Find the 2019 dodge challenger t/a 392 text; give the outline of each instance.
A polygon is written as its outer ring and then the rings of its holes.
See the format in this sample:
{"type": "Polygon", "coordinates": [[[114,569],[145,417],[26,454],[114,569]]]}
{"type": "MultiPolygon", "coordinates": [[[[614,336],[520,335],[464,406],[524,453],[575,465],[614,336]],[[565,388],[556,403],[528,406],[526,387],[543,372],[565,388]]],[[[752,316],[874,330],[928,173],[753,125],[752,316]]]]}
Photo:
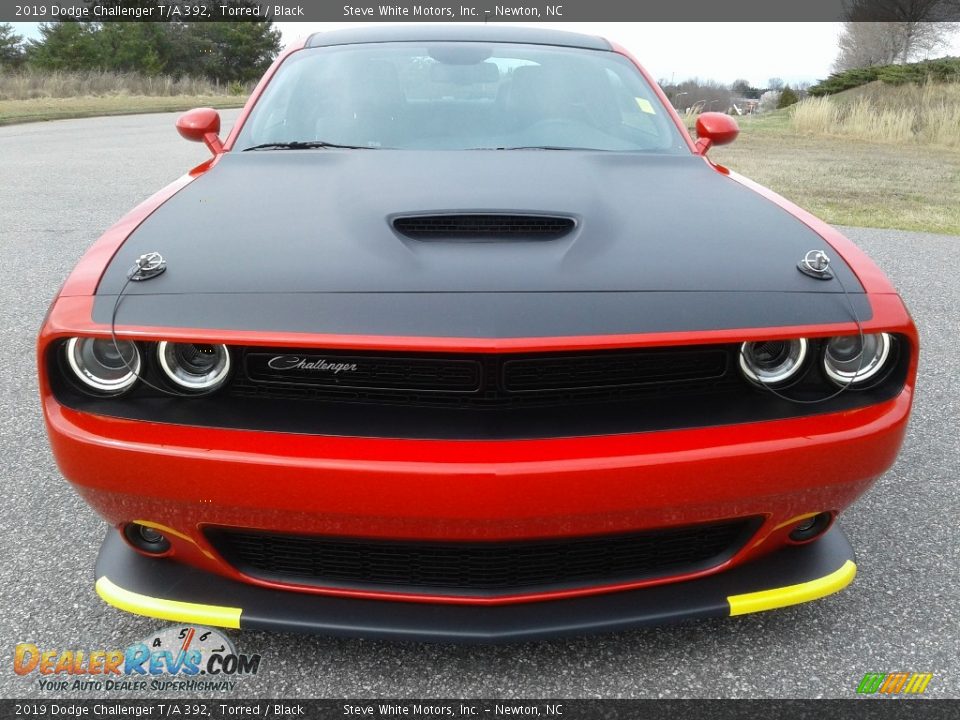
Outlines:
{"type": "Polygon", "coordinates": [[[895,459],[909,418],[918,358],[918,334],[900,298],[877,267],[840,233],[775,194],[709,161],[706,151],[738,134],[731,117],[705,112],[692,140],[656,84],[623,49],[595,37],[534,29],[441,26],[363,29],[316,34],[278,58],[223,141],[214,110],[192,110],[177,121],[182,136],[207,143],[215,156],[132,211],[91,246],[53,303],[38,340],[41,394],[51,445],[64,475],[111,526],[96,565],[96,589],[106,602],[136,613],[215,625],[423,639],[507,640],[753,612],[815,599],[845,587],[856,573],[852,550],[834,521],[895,459]]]}

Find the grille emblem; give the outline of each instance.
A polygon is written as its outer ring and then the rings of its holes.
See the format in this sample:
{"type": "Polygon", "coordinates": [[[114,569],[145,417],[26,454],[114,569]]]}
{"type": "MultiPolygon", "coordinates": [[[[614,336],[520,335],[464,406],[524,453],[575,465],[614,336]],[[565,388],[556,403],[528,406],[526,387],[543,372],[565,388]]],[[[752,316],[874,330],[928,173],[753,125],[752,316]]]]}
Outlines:
{"type": "Polygon", "coordinates": [[[343,372],[351,373],[358,370],[358,365],[354,363],[345,363],[331,362],[323,358],[309,359],[295,355],[280,355],[270,359],[267,364],[272,369],[281,371],[298,370],[303,370],[327,373],[337,375],[343,372]]]}

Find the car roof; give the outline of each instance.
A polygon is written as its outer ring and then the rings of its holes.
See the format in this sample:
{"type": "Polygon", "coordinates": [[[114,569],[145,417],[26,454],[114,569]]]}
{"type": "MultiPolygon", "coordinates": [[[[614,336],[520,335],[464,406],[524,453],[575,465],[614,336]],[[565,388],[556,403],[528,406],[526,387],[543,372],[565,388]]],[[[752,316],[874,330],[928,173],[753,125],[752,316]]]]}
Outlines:
{"type": "Polygon", "coordinates": [[[611,51],[613,46],[602,37],[571,32],[537,28],[490,25],[439,25],[405,25],[360,27],[314,33],[306,40],[306,47],[317,47],[353,44],[426,41],[465,42],[477,41],[548,45],[611,51]]]}

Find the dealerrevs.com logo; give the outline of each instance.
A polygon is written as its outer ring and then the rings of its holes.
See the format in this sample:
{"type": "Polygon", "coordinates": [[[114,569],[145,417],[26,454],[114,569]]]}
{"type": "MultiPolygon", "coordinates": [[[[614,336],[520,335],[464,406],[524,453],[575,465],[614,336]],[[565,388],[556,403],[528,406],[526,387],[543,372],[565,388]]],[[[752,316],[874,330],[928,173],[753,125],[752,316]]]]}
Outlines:
{"type": "Polygon", "coordinates": [[[57,649],[41,648],[32,643],[18,643],[14,653],[14,673],[26,677],[35,677],[40,690],[51,693],[85,691],[129,691],[152,690],[193,692],[204,691],[233,691],[239,678],[255,674],[260,670],[261,656],[238,653],[230,639],[215,629],[191,625],[169,627],[123,649],[57,649]]]}

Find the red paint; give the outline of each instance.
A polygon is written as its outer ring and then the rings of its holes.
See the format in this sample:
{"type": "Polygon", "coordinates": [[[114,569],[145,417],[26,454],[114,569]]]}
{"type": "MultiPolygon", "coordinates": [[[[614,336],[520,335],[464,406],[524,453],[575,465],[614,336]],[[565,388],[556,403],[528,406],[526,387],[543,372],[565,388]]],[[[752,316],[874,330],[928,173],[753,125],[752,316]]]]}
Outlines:
{"type": "Polygon", "coordinates": [[[696,124],[698,140],[696,145],[701,155],[705,155],[711,146],[728,144],[734,141],[739,134],[739,126],[733,118],[723,113],[715,112],[707,112],[699,115],[696,124]]]}
{"type": "Polygon", "coordinates": [[[211,108],[197,108],[184,113],[177,119],[176,126],[179,134],[185,139],[196,142],[204,142],[215,156],[223,152],[223,144],[219,137],[221,123],[219,113],[211,108]]]}

